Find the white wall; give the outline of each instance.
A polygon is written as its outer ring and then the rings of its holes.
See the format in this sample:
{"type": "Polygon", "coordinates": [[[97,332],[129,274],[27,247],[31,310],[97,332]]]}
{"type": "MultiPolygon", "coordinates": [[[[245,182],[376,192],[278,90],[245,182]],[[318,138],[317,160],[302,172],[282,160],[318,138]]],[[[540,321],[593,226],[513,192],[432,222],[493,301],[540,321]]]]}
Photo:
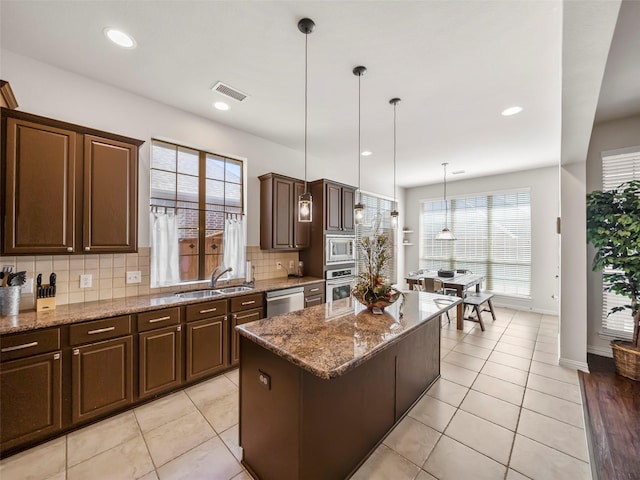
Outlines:
{"type": "MultiPolygon", "coordinates": [[[[538,169],[452,182],[447,181],[447,195],[452,197],[462,195],[491,192],[521,188],[530,188],[531,195],[532,233],[532,270],[531,299],[502,296],[495,296],[495,304],[552,314],[558,314],[558,301],[553,297],[558,295],[558,256],[559,240],[556,231],[556,219],[558,215],[558,167],[547,167],[538,169]]],[[[405,247],[405,262],[404,267],[406,271],[417,269],[419,264],[419,236],[420,200],[442,198],[442,184],[406,189],[404,201],[406,210],[405,225],[415,231],[411,235],[414,245],[405,247]]]]}
{"type": "MultiPolygon", "coordinates": [[[[587,159],[586,174],[586,191],[600,190],[602,186],[602,163],[601,152],[637,146],[640,148],[640,115],[594,125],[591,137],[587,159]]],[[[608,338],[601,338],[599,334],[601,328],[602,312],[602,272],[592,272],[591,265],[596,250],[589,244],[587,251],[587,317],[588,321],[587,334],[587,350],[591,353],[612,356],[608,338]]]]}
{"type": "MultiPolygon", "coordinates": [[[[258,176],[271,171],[299,178],[304,178],[304,157],[302,153],[244,132],[157,102],[4,50],[0,50],[0,78],[9,81],[22,111],[144,140],[145,144],[140,148],[139,189],[139,246],[149,246],[147,213],[149,202],[149,142],[151,138],[171,139],[179,143],[246,160],[247,170],[247,195],[248,245],[259,245],[259,183],[258,176]]],[[[334,169],[329,162],[308,157],[308,179],[327,178],[347,184],[357,185],[357,169],[334,169]]]]}

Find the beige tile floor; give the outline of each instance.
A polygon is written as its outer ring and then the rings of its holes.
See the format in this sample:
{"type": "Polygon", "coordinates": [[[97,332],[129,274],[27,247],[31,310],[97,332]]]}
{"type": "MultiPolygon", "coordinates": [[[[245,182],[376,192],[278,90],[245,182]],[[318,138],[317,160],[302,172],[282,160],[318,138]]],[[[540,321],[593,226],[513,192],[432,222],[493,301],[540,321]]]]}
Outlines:
{"type": "MultiPolygon", "coordinates": [[[[473,322],[465,322],[464,332],[455,330],[455,321],[443,324],[441,378],[387,437],[352,478],[357,480],[504,479],[578,480],[591,478],[577,372],[557,366],[557,317],[497,308],[497,321],[492,322],[487,313],[485,333],[473,322]]],[[[151,479],[200,479],[243,480],[251,478],[239,463],[238,430],[238,374],[235,370],[0,461],[0,480],[151,479]]]]}

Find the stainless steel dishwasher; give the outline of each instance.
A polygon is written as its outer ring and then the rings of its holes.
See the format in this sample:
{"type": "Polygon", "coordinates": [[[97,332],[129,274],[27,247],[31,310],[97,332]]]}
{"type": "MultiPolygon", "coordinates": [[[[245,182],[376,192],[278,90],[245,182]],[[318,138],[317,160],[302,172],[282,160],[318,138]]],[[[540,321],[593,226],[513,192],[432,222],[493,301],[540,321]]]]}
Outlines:
{"type": "Polygon", "coordinates": [[[266,292],[266,298],[267,308],[266,317],[268,318],[304,308],[304,287],[293,287],[283,289],[270,291],[266,292]]]}

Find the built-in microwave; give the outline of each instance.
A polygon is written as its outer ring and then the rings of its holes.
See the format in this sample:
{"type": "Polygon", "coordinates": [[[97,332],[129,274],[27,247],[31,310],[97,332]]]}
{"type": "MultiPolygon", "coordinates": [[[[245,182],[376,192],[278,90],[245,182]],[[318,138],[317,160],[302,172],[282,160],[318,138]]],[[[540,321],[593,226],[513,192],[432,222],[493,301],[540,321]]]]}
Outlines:
{"type": "Polygon", "coordinates": [[[335,235],[326,235],[326,255],[325,260],[326,264],[332,264],[350,262],[355,262],[355,236],[335,235]]]}

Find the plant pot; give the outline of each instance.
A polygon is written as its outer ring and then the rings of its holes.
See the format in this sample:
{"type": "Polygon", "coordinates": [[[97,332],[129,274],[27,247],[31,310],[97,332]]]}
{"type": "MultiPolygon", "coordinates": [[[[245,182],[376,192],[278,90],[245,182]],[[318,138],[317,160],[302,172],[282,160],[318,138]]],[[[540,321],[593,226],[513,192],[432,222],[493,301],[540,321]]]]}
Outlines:
{"type": "Polygon", "coordinates": [[[636,381],[640,381],[640,350],[631,343],[617,340],[611,342],[616,372],[625,377],[636,381]]]}

